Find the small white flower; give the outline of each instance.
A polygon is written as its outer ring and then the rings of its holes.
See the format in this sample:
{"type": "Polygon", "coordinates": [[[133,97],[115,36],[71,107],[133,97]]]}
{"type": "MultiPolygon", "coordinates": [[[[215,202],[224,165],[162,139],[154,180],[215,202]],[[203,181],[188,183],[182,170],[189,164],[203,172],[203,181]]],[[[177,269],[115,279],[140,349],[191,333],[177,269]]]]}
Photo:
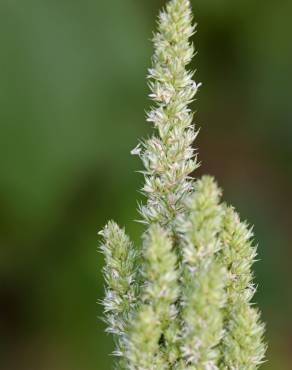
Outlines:
{"type": "Polygon", "coordinates": [[[194,82],[193,83],[194,94],[196,94],[198,90],[202,85],[202,83],[198,83],[194,82]]]}
{"type": "Polygon", "coordinates": [[[132,154],[130,155],[135,155],[140,156],[142,150],[141,145],[142,144],[138,144],[130,153],[132,154]]]}

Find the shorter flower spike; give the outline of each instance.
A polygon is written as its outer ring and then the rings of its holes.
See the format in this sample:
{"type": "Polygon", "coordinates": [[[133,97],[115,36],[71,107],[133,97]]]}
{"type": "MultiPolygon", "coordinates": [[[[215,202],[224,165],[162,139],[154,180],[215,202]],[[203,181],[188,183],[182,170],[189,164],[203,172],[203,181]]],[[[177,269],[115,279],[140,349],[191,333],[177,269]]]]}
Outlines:
{"type": "Polygon", "coordinates": [[[103,242],[100,248],[105,257],[105,264],[103,271],[106,284],[106,294],[103,303],[105,315],[105,320],[108,326],[106,331],[115,335],[116,346],[115,355],[120,356],[124,356],[125,348],[126,334],[128,330],[129,320],[136,304],[136,281],[137,261],[138,257],[137,253],[125,232],[115,223],[110,221],[100,233],[103,238],[103,242]]]}
{"type": "Polygon", "coordinates": [[[142,301],[135,319],[129,336],[128,350],[129,370],[136,370],[163,369],[169,369],[166,352],[167,343],[164,336],[164,332],[168,327],[176,315],[175,304],[179,294],[178,287],[178,277],[176,268],[177,260],[171,240],[166,231],[157,225],[152,225],[144,237],[143,257],[144,261],[143,277],[144,281],[144,285],[142,289],[142,301]]]}
{"type": "Polygon", "coordinates": [[[223,356],[221,368],[230,370],[237,369],[252,370],[257,369],[262,362],[267,348],[263,342],[264,326],[260,321],[258,310],[250,302],[254,294],[255,290],[254,286],[252,282],[253,276],[251,269],[257,253],[252,240],[253,233],[246,223],[240,221],[239,216],[232,207],[225,206],[222,229],[221,233],[222,247],[221,254],[223,262],[228,268],[227,291],[226,320],[226,333],[222,345],[222,352],[223,356]]]}
{"type": "Polygon", "coordinates": [[[223,335],[223,314],[222,310],[225,304],[225,293],[226,269],[217,258],[216,254],[220,248],[219,234],[222,220],[222,208],[219,204],[221,193],[212,177],[206,176],[197,181],[194,194],[188,198],[187,203],[188,213],[179,222],[183,249],[182,253],[183,265],[182,277],[183,281],[182,315],[181,355],[183,360],[178,368],[202,370],[209,369],[218,369],[218,363],[220,354],[217,347],[223,335]]]}

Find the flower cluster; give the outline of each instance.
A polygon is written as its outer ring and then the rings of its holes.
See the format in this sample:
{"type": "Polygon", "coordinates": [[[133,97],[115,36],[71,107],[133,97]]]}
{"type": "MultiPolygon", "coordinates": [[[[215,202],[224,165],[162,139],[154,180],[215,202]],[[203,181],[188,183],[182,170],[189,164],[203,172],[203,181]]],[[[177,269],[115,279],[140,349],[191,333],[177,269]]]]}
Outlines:
{"type": "Polygon", "coordinates": [[[155,50],[152,67],[149,71],[149,84],[154,105],[147,116],[147,120],[153,123],[156,133],[131,152],[140,156],[144,166],[145,183],[143,189],[147,201],[139,210],[147,227],[143,235],[142,249],[135,248],[123,231],[111,221],[101,233],[103,239],[102,250],[105,256],[104,274],[106,283],[106,295],[103,301],[108,332],[114,334],[116,345],[115,354],[119,356],[118,369],[134,370],[256,370],[263,361],[266,347],[263,341],[264,328],[258,311],[251,302],[255,289],[253,283],[252,265],[256,256],[256,249],[253,244],[251,230],[246,223],[242,222],[233,208],[221,203],[221,191],[212,177],[205,176],[197,180],[192,179],[191,175],[198,165],[196,155],[192,146],[197,134],[193,124],[193,115],[189,105],[193,101],[199,87],[193,80],[193,73],[186,69],[194,54],[194,48],[189,40],[196,28],[192,25],[192,14],[189,0],[170,0],[159,16],[158,32],[154,37],[155,50]]]}
{"type": "Polygon", "coordinates": [[[162,338],[165,331],[176,317],[176,311],[175,304],[179,295],[178,283],[177,260],[176,255],[173,251],[173,244],[166,231],[162,229],[159,225],[152,225],[144,236],[144,241],[143,252],[144,262],[142,274],[144,283],[140,299],[140,305],[130,333],[128,358],[129,362],[128,368],[131,370],[140,369],[167,369],[164,350],[160,351],[160,340],[167,342],[166,338],[162,338]]]}
{"type": "Polygon", "coordinates": [[[129,328],[129,320],[134,311],[136,306],[138,289],[137,280],[137,274],[138,254],[124,231],[120,229],[118,225],[113,222],[109,222],[99,234],[103,237],[104,242],[101,246],[101,250],[105,257],[105,266],[103,269],[104,276],[107,288],[105,297],[103,303],[105,315],[105,319],[107,326],[107,332],[114,335],[116,343],[115,355],[122,357],[125,355],[125,345],[127,336],[127,332],[129,328]]]}
{"type": "Polygon", "coordinates": [[[183,213],[183,199],[192,192],[193,185],[190,175],[198,166],[192,145],[197,133],[192,125],[193,115],[189,107],[195,96],[200,85],[193,82],[193,72],[187,71],[186,67],[190,62],[194,53],[194,48],[189,40],[196,28],[192,25],[192,15],[189,1],[185,0],[169,1],[166,10],[159,15],[159,27],[158,32],[154,37],[155,50],[152,67],[149,71],[149,84],[151,91],[150,96],[155,104],[148,114],[147,121],[152,122],[157,131],[159,136],[154,136],[143,143],[141,158],[144,164],[145,184],[142,190],[147,198],[147,204],[141,207],[140,211],[145,222],[149,224],[156,222],[164,226],[171,226],[177,215],[183,213]]]}

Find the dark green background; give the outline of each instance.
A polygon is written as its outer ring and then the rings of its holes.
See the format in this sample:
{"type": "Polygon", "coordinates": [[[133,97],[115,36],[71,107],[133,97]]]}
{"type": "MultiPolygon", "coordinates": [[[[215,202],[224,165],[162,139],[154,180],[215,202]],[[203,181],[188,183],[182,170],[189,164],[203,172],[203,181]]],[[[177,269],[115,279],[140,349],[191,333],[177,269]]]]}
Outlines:
{"type": "MultiPolygon", "coordinates": [[[[97,253],[98,241],[97,232],[110,217],[126,227],[128,232],[137,243],[141,227],[131,220],[137,219],[136,200],[142,198],[137,191],[142,186],[142,176],[134,172],[142,168],[139,160],[129,154],[139,138],[150,134],[150,126],[145,123],[144,112],[149,106],[145,77],[152,52],[151,37],[156,15],[164,2],[159,0],[2,0],[0,6],[0,173],[0,293],[1,297],[0,328],[0,369],[7,370],[105,370],[112,368],[112,343],[99,319],[102,310],[95,302],[103,297],[103,284],[101,274],[102,256],[97,253]]],[[[256,266],[258,289],[257,298],[267,324],[268,360],[262,369],[291,370],[292,322],[291,271],[292,107],[291,101],[292,31],[291,18],[292,0],[193,0],[195,18],[199,25],[195,41],[198,52],[193,67],[197,69],[196,80],[204,82],[193,108],[198,111],[196,121],[202,129],[196,144],[203,164],[197,174],[208,173],[215,175],[224,190],[224,198],[238,207],[243,217],[255,225],[260,261],[256,266]]]]}

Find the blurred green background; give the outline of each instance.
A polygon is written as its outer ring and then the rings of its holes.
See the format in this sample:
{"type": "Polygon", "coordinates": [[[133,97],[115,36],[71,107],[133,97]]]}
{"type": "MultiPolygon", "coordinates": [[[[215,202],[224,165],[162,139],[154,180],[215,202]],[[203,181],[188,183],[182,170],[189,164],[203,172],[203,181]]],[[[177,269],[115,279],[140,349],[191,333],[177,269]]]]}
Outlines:
{"type": "MultiPolygon", "coordinates": [[[[1,0],[0,9],[0,170],[0,300],[0,369],[7,370],[105,370],[112,368],[112,340],[104,332],[104,325],[99,319],[102,310],[95,302],[103,297],[102,256],[97,252],[98,242],[97,232],[110,217],[126,227],[128,232],[138,244],[141,227],[131,220],[137,219],[136,202],[142,196],[136,191],[142,186],[142,176],[134,172],[142,168],[139,160],[129,154],[139,138],[150,134],[150,126],[145,123],[144,112],[149,106],[145,76],[152,52],[151,38],[156,16],[164,0],[1,0]]],[[[215,175],[223,188],[225,199],[234,204],[245,218],[255,225],[260,261],[256,266],[258,289],[257,298],[267,325],[268,361],[262,368],[268,370],[291,370],[292,350],[291,242],[292,238],[291,209],[292,170],[291,41],[292,27],[291,22],[292,2],[271,0],[193,0],[195,18],[199,25],[195,41],[198,52],[193,67],[198,70],[196,78],[204,83],[194,107],[197,111],[196,121],[202,129],[196,144],[203,164],[197,174],[208,173],[215,175]]]]}

